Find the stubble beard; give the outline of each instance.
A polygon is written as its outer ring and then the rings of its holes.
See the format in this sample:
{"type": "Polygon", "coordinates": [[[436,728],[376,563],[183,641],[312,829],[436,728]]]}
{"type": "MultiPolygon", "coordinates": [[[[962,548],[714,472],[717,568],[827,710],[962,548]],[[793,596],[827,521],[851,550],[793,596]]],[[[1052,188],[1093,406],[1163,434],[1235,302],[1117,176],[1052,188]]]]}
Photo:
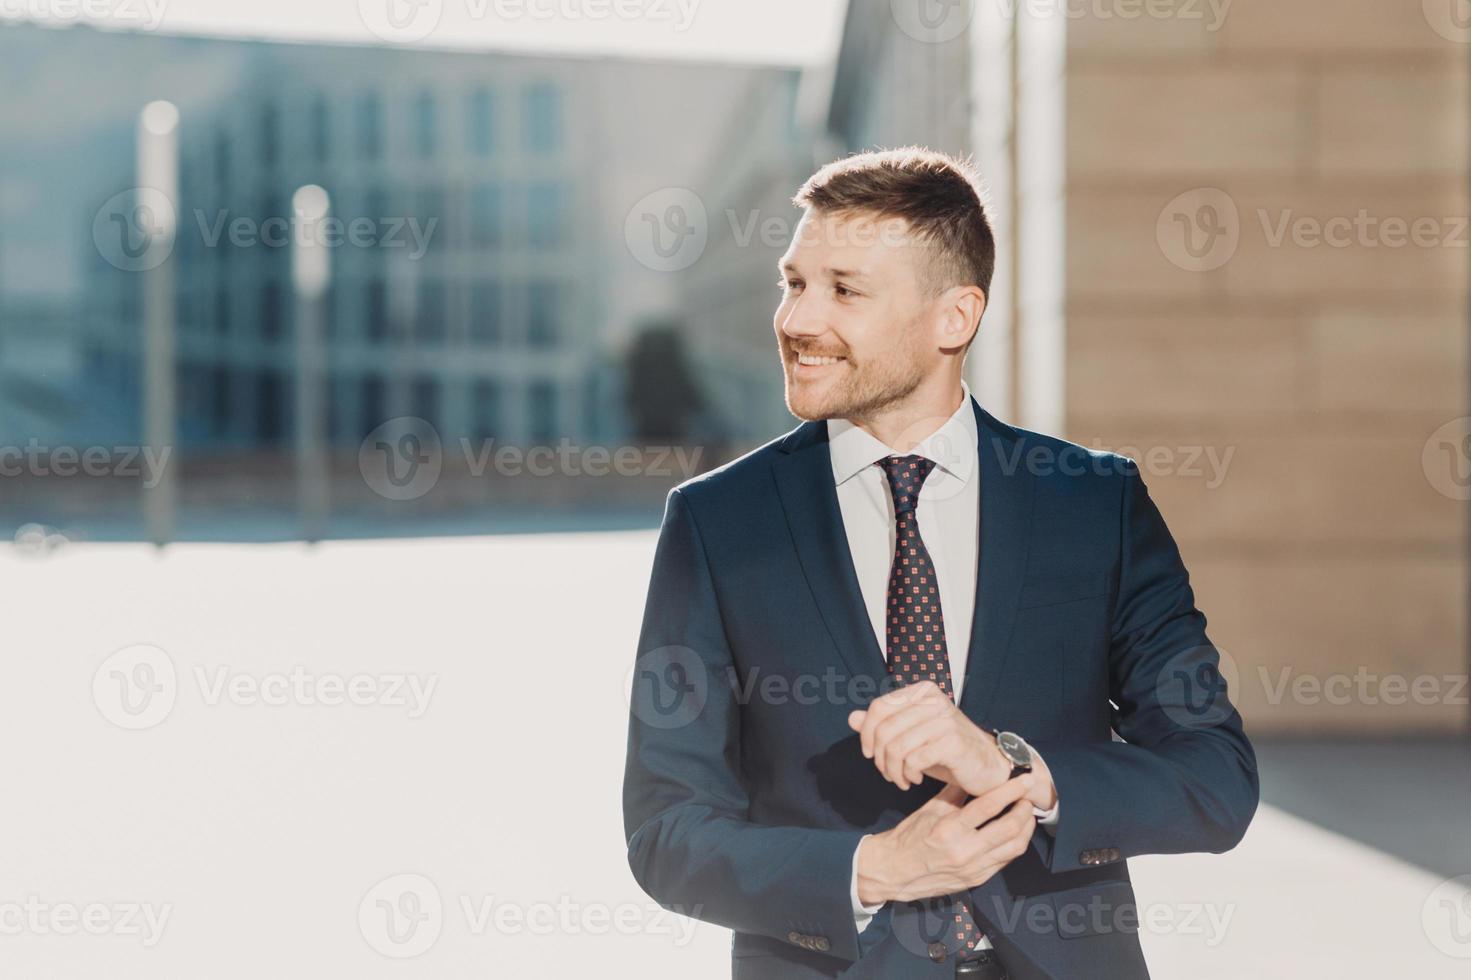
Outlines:
{"type": "Polygon", "coordinates": [[[784,362],[786,405],[794,416],[805,421],[840,418],[858,421],[880,413],[911,395],[924,380],[924,371],[910,350],[901,349],[888,356],[863,362],[849,360],[841,367],[845,374],[838,381],[818,389],[813,383],[794,381],[791,362],[784,362]]]}

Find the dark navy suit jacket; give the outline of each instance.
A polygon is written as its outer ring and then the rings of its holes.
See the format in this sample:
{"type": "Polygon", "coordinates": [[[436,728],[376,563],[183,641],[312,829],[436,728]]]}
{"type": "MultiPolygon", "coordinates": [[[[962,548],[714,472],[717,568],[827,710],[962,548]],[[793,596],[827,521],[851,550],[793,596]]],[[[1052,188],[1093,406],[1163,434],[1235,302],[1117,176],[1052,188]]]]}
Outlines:
{"type": "MultiPolygon", "coordinates": [[[[662,905],[734,930],[733,976],[784,980],[953,977],[953,955],[936,962],[932,943],[943,929],[944,904],[890,903],[860,936],[849,903],[852,863],[861,836],[892,827],[939,789],[934,779],[901,793],[864,758],[846,717],[886,689],[886,663],[864,607],[840,515],[824,422],[810,423],[670,492],[657,547],[635,668],[623,801],[630,867],[641,886],[662,905]]],[[[972,401],[979,429],[980,537],[975,617],[960,708],[977,724],[1022,734],[1049,763],[1062,807],[1055,834],[1038,827],[1030,850],[970,894],[973,908],[1011,978],[1147,978],[1126,859],[1135,855],[1228,850],[1242,838],[1259,800],[1255,756],[1227,694],[1178,550],[1133,461],[1002,424],[972,401]]]]}

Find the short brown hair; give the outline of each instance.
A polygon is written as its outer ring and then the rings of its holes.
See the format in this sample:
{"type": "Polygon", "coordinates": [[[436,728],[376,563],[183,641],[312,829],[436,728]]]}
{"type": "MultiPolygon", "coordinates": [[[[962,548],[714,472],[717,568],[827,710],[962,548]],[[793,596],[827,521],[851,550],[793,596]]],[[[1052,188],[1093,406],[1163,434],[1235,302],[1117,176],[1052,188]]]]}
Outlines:
{"type": "Polygon", "coordinates": [[[797,206],[832,215],[863,213],[904,219],[918,240],[937,247],[927,283],[933,296],[957,285],[975,284],[988,296],[995,265],[995,240],[983,201],[979,177],[969,159],[961,160],[924,147],[910,146],[858,153],[825,165],[805,182],[791,200],[797,206]]]}

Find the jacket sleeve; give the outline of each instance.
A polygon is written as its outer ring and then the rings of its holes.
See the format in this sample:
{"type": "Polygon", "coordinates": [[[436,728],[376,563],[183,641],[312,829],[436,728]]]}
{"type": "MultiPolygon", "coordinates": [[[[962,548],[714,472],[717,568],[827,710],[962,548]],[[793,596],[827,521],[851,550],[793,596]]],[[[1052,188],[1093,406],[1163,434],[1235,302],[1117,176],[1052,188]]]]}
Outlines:
{"type": "Polygon", "coordinates": [[[703,544],[686,495],[676,488],[669,494],[656,552],[630,692],[630,717],[623,804],[630,868],[641,887],[659,904],[680,913],[741,932],[760,934],[851,960],[859,958],[859,948],[849,890],[854,853],[863,833],[752,823],[748,817],[749,800],[741,775],[740,712],[732,680],[735,670],[703,544]]]}
{"type": "Polygon", "coordinates": [[[1033,843],[1052,872],[1117,862],[1136,855],[1229,850],[1242,839],[1258,804],[1259,790],[1255,756],[1238,713],[1230,701],[1218,651],[1209,640],[1178,550],[1133,461],[1126,461],[1122,492],[1119,579],[1112,619],[1109,678],[1113,730],[1122,741],[1081,743],[1058,740],[1038,741],[1036,748],[1050,766],[1062,813],[1054,834],[1037,833],[1033,843]]]}

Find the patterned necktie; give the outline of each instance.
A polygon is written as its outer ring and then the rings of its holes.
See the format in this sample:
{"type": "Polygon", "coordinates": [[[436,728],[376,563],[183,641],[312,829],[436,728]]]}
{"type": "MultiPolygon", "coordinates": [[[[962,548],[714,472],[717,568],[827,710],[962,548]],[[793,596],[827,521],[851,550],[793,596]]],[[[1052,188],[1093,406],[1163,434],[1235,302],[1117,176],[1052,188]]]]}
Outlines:
{"type": "MultiPolygon", "coordinates": [[[[934,681],[953,701],[954,695],[940,599],[933,563],[919,533],[916,508],[921,487],[935,466],[934,461],[917,455],[890,456],[878,461],[887,476],[893,499],[896,524],[895,551],[888,584],[886,618],[886,655],[889,672],[898,687],[926,679],[934,681]]],[[[962,949],[974,951],[982,936],[965,898],[957,896],[953,912],[953,931],[962,949]]]]}

